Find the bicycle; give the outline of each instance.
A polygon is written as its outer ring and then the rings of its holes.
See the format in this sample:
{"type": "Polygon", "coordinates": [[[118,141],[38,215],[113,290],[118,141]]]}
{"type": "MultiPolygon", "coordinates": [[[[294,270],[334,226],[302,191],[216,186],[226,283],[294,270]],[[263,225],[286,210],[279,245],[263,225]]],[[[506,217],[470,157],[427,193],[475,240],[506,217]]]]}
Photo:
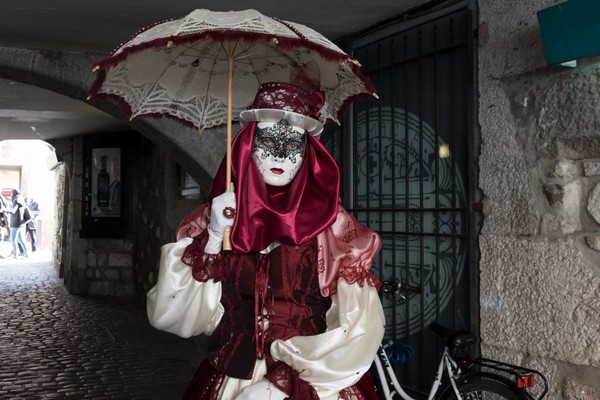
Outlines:
{"type": "MultiPolygon", "coordinates": [[[[548,392],[548,382],[546,378],[541,372],[499,361],[480,357],[472,360],[468,355],[471,346],[478,342],[476,335],[468,331],[458,331],[436,324],[431,324],[430,328],[444,340],[444,348],[435,377],[429,392],[427,399],[454,400],[494,400],[498,399],[517,400],[542,400],[548,392]],[[544,388],[538,398],[528,391],[536,385],[536,375],[542,382],[544,388]],[[444,373],[448,377],[447,382],[443,382],[444,373]],[[441,397],[434,397],[441,390],[441,397]]],[[[380,346],[374,361],[375,370],[379,380],[383,394],[382,400],[416,400],[404,390],[398,381],[387,354],[386,349],[392,344],[388,343],[380,346]]],[[[400,286],[399,282],[393,282],[396,286],[394,291],[397,295],[400,286]]]]}

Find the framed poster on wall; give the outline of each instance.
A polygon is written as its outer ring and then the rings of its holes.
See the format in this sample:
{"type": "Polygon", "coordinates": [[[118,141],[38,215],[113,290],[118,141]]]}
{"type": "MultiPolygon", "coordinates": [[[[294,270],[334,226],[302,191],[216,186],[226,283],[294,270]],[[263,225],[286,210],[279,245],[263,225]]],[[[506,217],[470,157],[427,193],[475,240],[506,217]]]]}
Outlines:
{"type": "Polygon", "coordinates": [[[83,209],[81,237],[105,237],[124,238],[133,236],[133,216],[134,178],[135,174],[134,165],[133,138],[137,136],[136,132],[115,134],[99,134],[84,138],[83,161],[83,209]]]}
{"type": "Polygon", "coordinates": [[[91,182],[92,186],[91,195],[91,216],[101,218],[121,216],[121,148],[117,147],[103,148],[92,148],[91,182]]]}

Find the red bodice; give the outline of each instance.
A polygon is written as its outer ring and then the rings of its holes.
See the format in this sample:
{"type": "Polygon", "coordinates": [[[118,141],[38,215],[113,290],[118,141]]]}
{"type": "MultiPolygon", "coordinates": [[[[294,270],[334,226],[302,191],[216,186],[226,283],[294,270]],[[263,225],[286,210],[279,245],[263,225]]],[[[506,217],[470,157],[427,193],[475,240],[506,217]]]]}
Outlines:
{"type": "Polygon", "coordinates": [[[298,335],[313,335],[324,332],[326,328],[325,314],[331,305],[331,300],[322,296],[320,292],[316,262],[317,254],[315,240],[298,246],[281,245],[267,255],[256,253],[242,255],[230,254],[228,258],[228,271],[223,277],[222,284],[223,292],[221,302],[226,311],[219,326],[212,336],[211,349],[208,356],[213,366],[227,375],[239,378],[250,379],[256,359],[265,358],[270,361],[269,348],[273,340],[280,339],[285,340],[298,335]]]}

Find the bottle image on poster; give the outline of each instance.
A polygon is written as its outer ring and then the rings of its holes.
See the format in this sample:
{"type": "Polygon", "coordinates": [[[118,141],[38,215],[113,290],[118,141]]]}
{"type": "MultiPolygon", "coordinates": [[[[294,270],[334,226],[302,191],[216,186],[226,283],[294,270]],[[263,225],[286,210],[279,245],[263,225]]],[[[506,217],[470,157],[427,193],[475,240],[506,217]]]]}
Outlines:
{"type": "Polygon", "coordinates": [[[98,207],[108,207],[109,203],[110,195],[109,191],[110,181],[110,175],[106,169],[107,156],[103,155],[101,158],[101,168],[98,174],[97,179],[97,201],[98,207]]]}
{"type": "Polygon", "coordinates": [[[115,148],[94,148],[92,151],[92,167],[91,214],[92,217],[120,217],[121,213],[121,149],[117,147],[115,148]]]}

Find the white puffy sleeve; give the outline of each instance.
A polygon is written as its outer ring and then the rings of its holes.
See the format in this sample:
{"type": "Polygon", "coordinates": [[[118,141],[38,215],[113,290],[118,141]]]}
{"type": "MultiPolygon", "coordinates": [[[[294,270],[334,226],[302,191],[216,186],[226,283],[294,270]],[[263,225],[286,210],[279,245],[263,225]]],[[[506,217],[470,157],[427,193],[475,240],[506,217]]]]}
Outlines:
{"type": "Polygon", "coordinates": [[[381,303],[376,288],[370,285],[350,284],[340,277],[337,287],[337,293],[332,296],[332,305],[327,314],[327,331],[321,334],[312,336],[298,336],[285,341],[277,340],[271,344],[271,353],[274,359],[283,361],[299,373],[299,377],[314,387],[321,399],[336,398],[339,391],[356,383],[370,367],[383,337],[385,320],[381,303]]]}
{"type": "Polygon", "coordinates": [[[210,279],[205,282],[199,282],[192,277],[192,268],[181,261],[185,248],[192,242],[192,238],[184,237],[176,242],[162,245],[159,273],[156,285],[147,292],[147,312],[150,323],[155,328],[169,332],[185,338],[201,334],[210,335],[217,327],[224,312],[221,302],[221,283],[210,279]]]}

